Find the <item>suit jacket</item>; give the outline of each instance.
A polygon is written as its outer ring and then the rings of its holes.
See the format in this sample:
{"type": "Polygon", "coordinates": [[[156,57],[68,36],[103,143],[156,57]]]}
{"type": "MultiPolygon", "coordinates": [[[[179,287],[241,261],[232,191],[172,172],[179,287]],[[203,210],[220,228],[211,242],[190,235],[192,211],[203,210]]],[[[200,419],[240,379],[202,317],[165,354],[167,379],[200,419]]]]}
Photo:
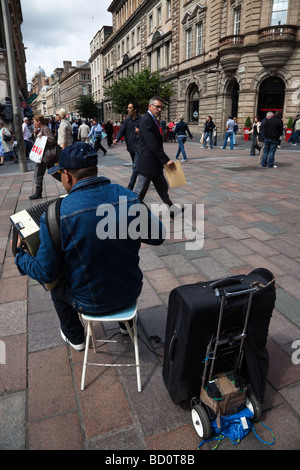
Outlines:
{"type": "Polygon", "coordinates": [[[139,155],[137,161],[136,168],[139,173],[145,176],[159,176],[163,171],[163,165],[167,163],[170,159],[165,153],[163,149],[163,139],[159,128],[156,124],[151,114],[148,112],[141,118],[139,129],[139,155]]]}

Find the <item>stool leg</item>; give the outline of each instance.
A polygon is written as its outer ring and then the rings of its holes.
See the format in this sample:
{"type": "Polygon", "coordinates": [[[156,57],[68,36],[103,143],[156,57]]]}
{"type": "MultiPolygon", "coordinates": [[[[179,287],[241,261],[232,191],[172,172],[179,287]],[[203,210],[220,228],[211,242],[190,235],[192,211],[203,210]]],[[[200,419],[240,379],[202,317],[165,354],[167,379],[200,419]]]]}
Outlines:
{"type": "Polygon", "coordinates": [[[81,390],[84,390],[85,386],[85,380],[86,370],[88,358],[88,354],[90,337],[91,330],[90,329],[90,321],[88,321],[86,338],[85,343],[85,348],[84,357],[82,374],[81,385],[81,390]]]}
{"type": "Polygon", "coordinates": [[[96,342],[95,340],[93,326],[92,322],[93,321],[89,322],[90,328],[90,334],[92,342],[92,343],[93,348],[95,355],[97,351],[96,348],[96,342]]]}
{"type": "Polygon", "coordinates": [[[137,382],[138,392],[141,392],[142,388],[141,387],[140,366],[139,355],[138,341],[137,328],[136,315],[133,319],[133,332],[134,344],[135,356],[136,366],[137,382]]]}

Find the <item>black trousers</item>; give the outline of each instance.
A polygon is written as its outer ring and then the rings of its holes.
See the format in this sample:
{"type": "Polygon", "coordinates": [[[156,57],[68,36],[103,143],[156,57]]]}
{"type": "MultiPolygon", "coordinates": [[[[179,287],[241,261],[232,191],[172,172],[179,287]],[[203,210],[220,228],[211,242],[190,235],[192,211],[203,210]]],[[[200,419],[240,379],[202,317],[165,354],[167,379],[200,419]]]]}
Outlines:
{"type": "Polygon", "coordinates": [[[102,147],[101,140],[96,139],[94,144],[94,148],[96,151],[97,153],[99,149],[103,151],[104,155],[105,153],[106,155],[107,151],[103,146],[102,147]]]}
{"type": "MultiPolygon", "coordinates": [[[[67,300],[64,295],[63,289],[59,286],[52,290],[51,289],[51,294],[52,300],[60,322],[60,326],[62,331],[69,341],[73,344],[80,344],[84,342],[84,327],[82,323],[78,312],[72,306],[67,300]]],[[[125,330],[126,327],[124,323],[119,322],[119,326],[125,330]]],[[[129,326],[132,327],[132,320],[129,320],[129,326]]],[[[109,317],[109,312],[107,314],[109,317]]]]}

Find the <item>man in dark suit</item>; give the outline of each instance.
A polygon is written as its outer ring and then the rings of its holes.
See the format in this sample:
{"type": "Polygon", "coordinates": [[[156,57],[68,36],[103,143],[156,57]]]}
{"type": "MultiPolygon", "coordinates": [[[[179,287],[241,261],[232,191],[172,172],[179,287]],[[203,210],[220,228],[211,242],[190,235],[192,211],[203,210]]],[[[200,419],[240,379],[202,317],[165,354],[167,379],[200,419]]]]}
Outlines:
{"type": "MultiPolygon", "coordinates": [[[[163,173],[163,166],[166,164],[175,169],[175,164],[165,153],[163,149],[163,139],[160,130],[159,118],[164,106],[164,100],[158,97],[154,97],[150,99],[147,113],[141,118],[139,129],[139,157],[137,163],[137,170],[139,174],[135,190],[135,193],[139,195],[141,199],[144,199],[150,184],[152,182],[162,201],[170,207],[173,205],[168,193],[168,185],[163,173]]],[[[173,210],[170,217],[174,216],[173,210]]]]}

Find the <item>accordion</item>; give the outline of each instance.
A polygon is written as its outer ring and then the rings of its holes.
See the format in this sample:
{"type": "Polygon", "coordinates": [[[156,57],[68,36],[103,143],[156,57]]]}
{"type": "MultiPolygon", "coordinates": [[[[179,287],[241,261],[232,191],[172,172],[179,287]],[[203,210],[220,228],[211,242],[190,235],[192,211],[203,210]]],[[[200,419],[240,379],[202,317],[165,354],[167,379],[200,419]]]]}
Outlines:
{"type": "MultiPolygon", "coordinates": [[[[9,217],[13,226],[12,239],[12,251],[14,256],[16,256],[18,235],[25,241],[29,252],[32,256],[36,255],[39,248],[40,241],[39,237],[40,219],[42,215],[52,203],[54,203],[59,198],[49,200],[27,209],[25,209],[9,217]]],[[[52,285],[44,285],[46,290],[50,290],[57,285],[58,281],[56,281],[52,285]]],[[[66,197],[64,195],[60,197],[66,197]]]]}

